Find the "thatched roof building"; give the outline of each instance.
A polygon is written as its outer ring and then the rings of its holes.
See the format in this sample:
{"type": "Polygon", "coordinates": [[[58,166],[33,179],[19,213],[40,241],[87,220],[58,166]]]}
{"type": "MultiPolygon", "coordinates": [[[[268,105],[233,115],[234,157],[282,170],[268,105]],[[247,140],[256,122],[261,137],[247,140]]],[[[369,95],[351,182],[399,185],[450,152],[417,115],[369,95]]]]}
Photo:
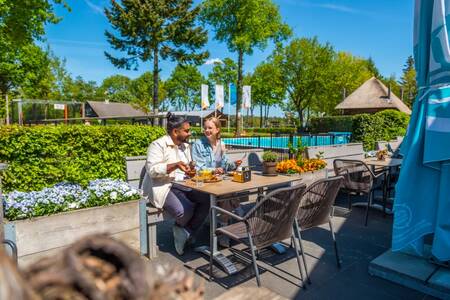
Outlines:
{"type": "Polygon", "coordinates": [[[336,106],[335,109],[340,110],[346,115],[365,113],[375,113],[387,109],[395,109],[408,114],[411,114],[411,110],[379,80],[374,77],[372,77],[363,84],[336,106]]]}

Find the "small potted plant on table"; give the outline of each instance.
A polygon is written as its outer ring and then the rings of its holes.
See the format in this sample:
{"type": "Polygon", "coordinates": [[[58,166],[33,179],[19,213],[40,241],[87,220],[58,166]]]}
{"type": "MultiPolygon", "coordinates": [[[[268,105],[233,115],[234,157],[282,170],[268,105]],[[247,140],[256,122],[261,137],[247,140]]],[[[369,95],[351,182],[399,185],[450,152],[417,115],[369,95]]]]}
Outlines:
{"type": "Polygon", "coordinates": [[[276,168],[278,158],[278,154],[272,151],[265,151],[262,156],[263,162],[263,175],[271,176],[275,176],[277,175],[276,168]]]}

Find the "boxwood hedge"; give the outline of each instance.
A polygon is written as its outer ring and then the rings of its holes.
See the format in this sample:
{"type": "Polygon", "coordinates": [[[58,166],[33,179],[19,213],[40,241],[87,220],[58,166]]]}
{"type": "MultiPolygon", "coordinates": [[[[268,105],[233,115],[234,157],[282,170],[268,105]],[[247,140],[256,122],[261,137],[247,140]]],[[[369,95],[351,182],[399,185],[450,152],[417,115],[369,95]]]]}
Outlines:
{"type": "Polygon", "coordinates": [[[7,170],[2,174],[4,191],[18,190],[23,191],[35,191],[63,181],[78,183],[85,185],[91,180],[101,178],[125,179],[124,156],[146,155],[148,144],[165,133],[164,129],[159,127],[131,125],[96,126],[74,125],[59,125],[57,126],[35,126],[31,127],[9,126],[0,126],[0,160],[9,163],[7,170]]]}

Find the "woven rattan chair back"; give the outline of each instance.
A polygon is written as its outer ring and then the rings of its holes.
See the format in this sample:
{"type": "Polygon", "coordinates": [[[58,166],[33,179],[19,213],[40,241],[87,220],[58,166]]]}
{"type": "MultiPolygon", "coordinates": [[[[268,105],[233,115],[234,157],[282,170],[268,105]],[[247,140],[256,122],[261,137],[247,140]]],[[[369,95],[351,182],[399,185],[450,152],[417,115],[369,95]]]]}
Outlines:
{"type": "Polygon", "coordinates": [[[253,238],[254,246],[258,249],[263,248],[277,242],[291,238],[293,222],[300,203],[301,197],[306,188],[306,184],[302,184],[286,188],[281,188],[271,192],[263,197],[245,216],[250,232],[253,238]]]}
{"type": "Polygon", "coordinates": [[[333,204],[344,179],[342,176],[319,180],[310,185],[305,192],[302,197],[297,215],[297,219],[300,227],[302,230],[328,223],[333,204]]]}
{"type": "Polygon", "coordinates": [[[363,162],[359,160],[352,160],[336,159],[333,163],[335,174],[337,176],[341,176],[344,178],[343,182],[342,187],[349,191],[360,192],[365,193],[369,193],[372,187],[373,183],[373,178],[372,173],[367,165],[363,162]]]}

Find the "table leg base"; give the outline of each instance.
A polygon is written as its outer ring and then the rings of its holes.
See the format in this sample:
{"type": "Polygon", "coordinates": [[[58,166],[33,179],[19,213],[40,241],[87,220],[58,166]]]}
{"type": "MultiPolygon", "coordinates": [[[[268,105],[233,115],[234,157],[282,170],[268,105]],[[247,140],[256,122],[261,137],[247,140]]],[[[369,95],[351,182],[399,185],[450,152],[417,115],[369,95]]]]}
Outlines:
{"type": "MultiPolygon", "coordinates": [[[[356,202],[352,204],[352,207],[363,207],[363,208],[367,207],[367,202],[356,202]]],[[[372,204],[370,207],[373,209],[380,210],[378,211],[383,211],[383,206],[378,204],[372,204]]],[[[393,214],[393,211],[391,209],[387,208],[386,209],[386,214],[393,214]]]]}
{"type": "MultiPolygon", "coordinates": [[[[232,275],[238,272],[233,262],[232,262],[225,256],[220,252],[217,252],[213,254],[213,261],[215,261],[228,275],[232,275]]],[[[197,252],[199,252],[209,257],[211,254],[210,248],[207,246],[201,246],[194,249],[197,252]]]]}

